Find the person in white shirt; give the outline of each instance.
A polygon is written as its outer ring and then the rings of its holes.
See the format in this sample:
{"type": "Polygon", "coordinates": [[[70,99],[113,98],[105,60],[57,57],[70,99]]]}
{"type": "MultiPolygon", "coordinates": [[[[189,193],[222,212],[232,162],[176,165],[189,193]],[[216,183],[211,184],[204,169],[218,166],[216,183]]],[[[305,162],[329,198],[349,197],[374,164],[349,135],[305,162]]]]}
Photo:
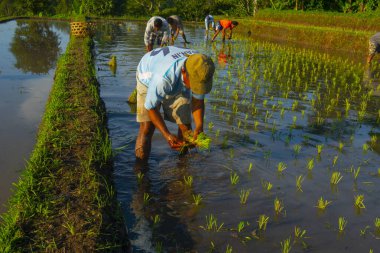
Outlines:
{"type": "Polygon", "coordinates": [[[153,50],[153,47],[156,40],[158,46],[162,47],[167,45],[169,40],[169,26],[167,22],[164,18],[157,16],[153,16],[155,17],[150,18],[147,24],[145,31],[144,38],[144,42],[146,47],[146,51],[148,52],[153,50]]]}

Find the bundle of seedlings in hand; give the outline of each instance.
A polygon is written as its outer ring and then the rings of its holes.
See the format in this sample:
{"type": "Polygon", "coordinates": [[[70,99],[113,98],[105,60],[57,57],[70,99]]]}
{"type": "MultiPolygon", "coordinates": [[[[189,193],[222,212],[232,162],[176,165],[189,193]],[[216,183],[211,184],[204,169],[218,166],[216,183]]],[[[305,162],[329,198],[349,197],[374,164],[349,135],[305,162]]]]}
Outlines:
{"type": "Polygon", "coordinates": [[[202,132],[198,134],[196,138],[194,138],[193,133],[190,129],[189,131],[185,132],[184,136],[185,144],[182,146],[181,151],[186,150],[186,148],[197,147],[201,150],[210,150],[211,138],[206,135],[206,134],[202,132]]]}

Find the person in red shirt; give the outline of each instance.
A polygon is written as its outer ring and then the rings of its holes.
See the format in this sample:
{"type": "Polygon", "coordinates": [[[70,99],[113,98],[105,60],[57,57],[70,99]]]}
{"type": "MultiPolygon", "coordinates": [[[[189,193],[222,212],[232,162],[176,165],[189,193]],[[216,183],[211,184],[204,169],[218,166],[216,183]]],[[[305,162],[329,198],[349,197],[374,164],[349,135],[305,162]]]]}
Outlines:
{"type": "Polygon", "coordinates": [[[220,20],[217,25],[216,27],[216,31],[211,41],[212,42],[213,42],[220,32],[221,30],[222,34],[222,40],[225,41],[226,30],[229,29],[230,29],[230,33],[229,34],[228,39],[231,39],[232,37],[232,29],[238,25],[238,23],[237,21],[225,20],[220,20]]]}

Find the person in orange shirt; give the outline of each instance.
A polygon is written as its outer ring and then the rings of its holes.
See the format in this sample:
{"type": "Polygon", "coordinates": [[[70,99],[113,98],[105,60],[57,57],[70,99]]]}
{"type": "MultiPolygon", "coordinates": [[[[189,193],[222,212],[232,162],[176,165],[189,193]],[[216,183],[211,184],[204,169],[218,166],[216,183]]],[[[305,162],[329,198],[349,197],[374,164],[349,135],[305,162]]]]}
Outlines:
{"type": "Polygon", "coordinates": [[[228,39],[231,39],[232,37],[232,29],[238,25],[238,23],[237,21],[225,20],[220,20],[217,25],[216,27],[216,31],[211,41],[212,42],[213,42],[220,32],[221,30],[222,34],[222,40],[225,41],[226,30],[229,29],[230,29],[230,33],[229,34],[228,39]]]}

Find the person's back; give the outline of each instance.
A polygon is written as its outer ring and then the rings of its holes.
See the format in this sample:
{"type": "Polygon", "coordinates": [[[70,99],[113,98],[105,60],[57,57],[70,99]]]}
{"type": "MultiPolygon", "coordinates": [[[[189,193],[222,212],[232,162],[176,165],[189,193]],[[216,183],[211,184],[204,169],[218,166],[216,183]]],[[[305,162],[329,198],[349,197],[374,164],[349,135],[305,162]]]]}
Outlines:
{"type": "Polygon", "coordinates": [[[369,39],[369,50],[368,54],[367,61],[369,64],[371,62],[376,53],[380,53],[380,32],[379,32],[375,34],[369,39]]]}
{"type": "Polygon", "coordinates": [[[163,18],[158,16],[152,16],[147,23],[144,36],[144,41],[147,51],[152,51],[155,40],[157,40],[157,45],[158,43],[161,47],[167,43],[169,38],[169,25],[167,21],[163,18]]]}
{"type": "Polygon", "coordinates": [[[376,44],[379,44],[380,46],[380,32],[379,32],[375,34],[370,38],[370,41],[376,44]]]}
{"type": "Polygon", "coordinates": [[[226,29],[230,28],[231,30],[232,25],[232,21],[230,20],[221,20],[219,21],[221,26],[225,29],[226,29]]]}
{"type": "Polygon", "coordinates": [[[176,15],[172,15],[168,18],[170,18],[174,21],[173,24],[177,26],[181,29],[183,29],[183,25],[182,21],[180,17],[176,15]]]}

